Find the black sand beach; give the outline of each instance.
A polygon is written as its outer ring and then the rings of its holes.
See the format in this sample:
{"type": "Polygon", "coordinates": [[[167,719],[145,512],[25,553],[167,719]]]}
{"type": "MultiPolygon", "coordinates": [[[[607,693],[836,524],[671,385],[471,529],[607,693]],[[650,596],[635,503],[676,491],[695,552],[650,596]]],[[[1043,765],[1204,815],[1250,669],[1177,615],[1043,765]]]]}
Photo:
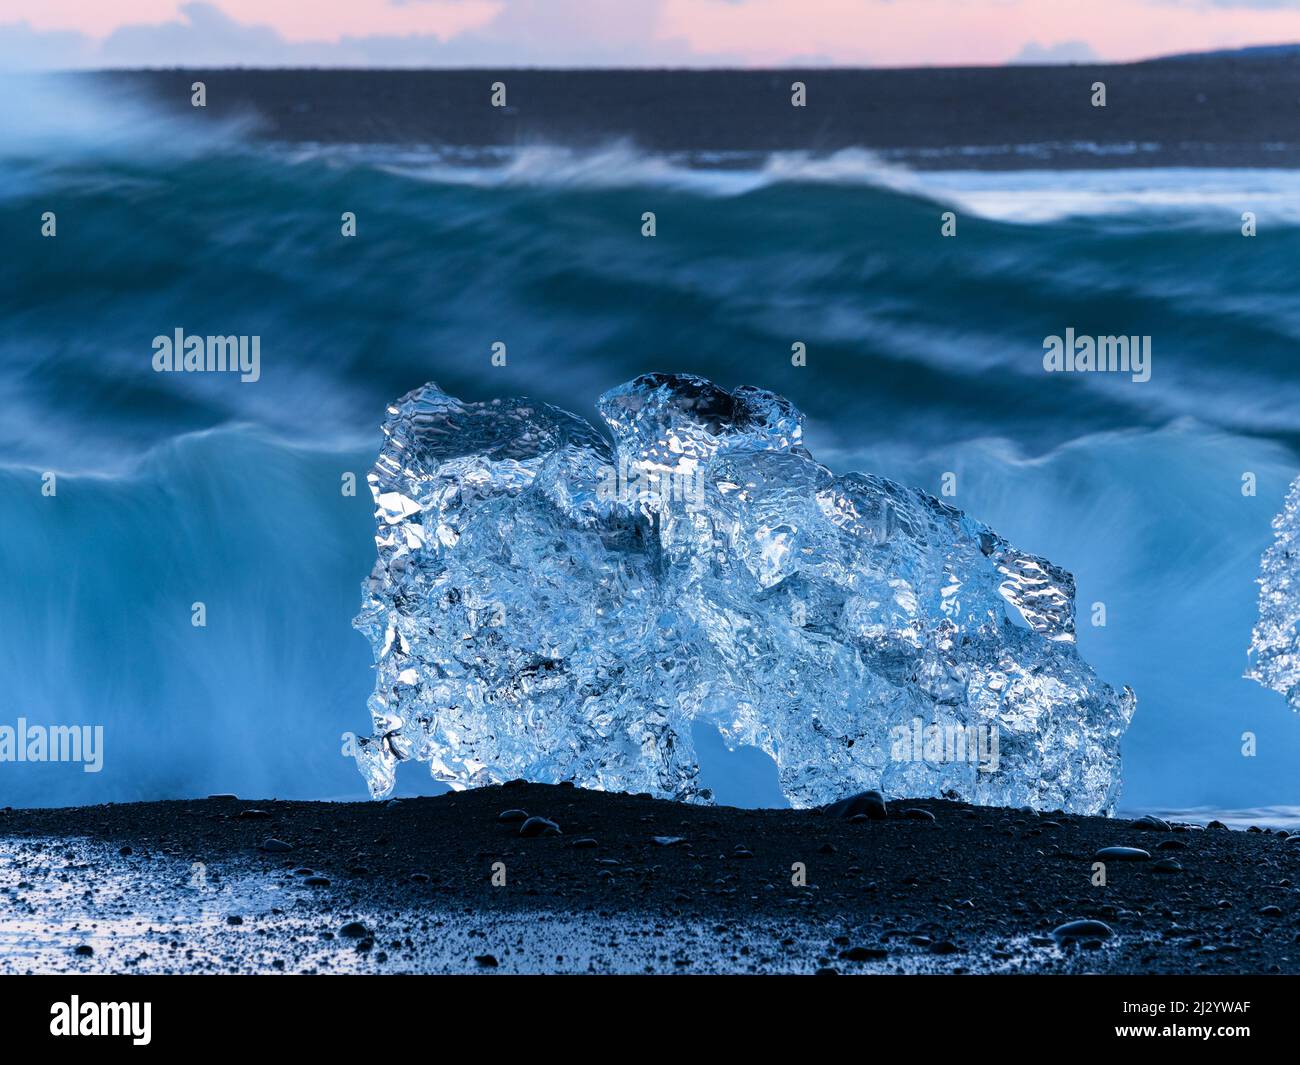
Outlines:
{"type": "Polygon", "coordinates": [[[1300,165],[1300,57],[1204,57],[1119,65],[894,69],[726,70],[159,70],[66,75],[130,91],[182,113],[191,113],[190,86],[197,80],[207,85],[206,119],[251,118],[264,138],[291,142],[420,144],[481,148],[539,143],[588,148],[620,141],[655,152],[712,153],[868,149],[913,167],[1004,169],[1156,166],[1293,167],[1300,165]],[[799,80],[807,86],[807,107],[791,107],[791,84],[799,80]],[[491,85],[499,80],[507,86],[506,108],[490,106],[491,85]],[[1106,83],[1107,106],[1093,107],[1093,85],[1106,83]]]}
{"type": "Polygon", "coordinates": [[[1267,831],[1244,832],[985,808],[937,800],[892,801],[884,819],[839,817],[827,811],[755,810],[692,806],[642,797],[522,783],[432,798],[347,804],[210,799],[59,809],[5,810],[0,822],[0,972],[222,972],[1089,973],[1300,973],[1300,838],[1267,831]],[[1097,851],[1113,846],[1140,848],[1149,860],[1106,860],[1107,886],[1091,886],[1097,851]],[[548,818],[562,833],[522,837],[520,813],[548,818]],[[1053,931],[1079,919],[1103,923],[1068,935],[1053,931]],[[806,886],[795,886],[796,862],[806,869],[806,886]]]}

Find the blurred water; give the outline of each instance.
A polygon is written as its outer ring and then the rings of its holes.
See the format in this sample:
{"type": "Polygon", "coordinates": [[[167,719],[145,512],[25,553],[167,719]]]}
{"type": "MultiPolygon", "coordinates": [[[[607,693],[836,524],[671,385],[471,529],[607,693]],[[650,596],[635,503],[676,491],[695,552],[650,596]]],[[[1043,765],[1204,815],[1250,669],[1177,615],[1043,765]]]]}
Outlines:
{"type": "MultiPolygon", "coordinates": [[[[368,649],[349,625],[374,554],[364,479],[385,403],[431,378],[465,399],[525,392],[589,416],[597,394],[646,370],[682,371],[781,391],[808,413],[810,447],[839,472],[862,467],[937,491],[944,471],[957,473],[957,503],[1019,545],[1072,569],[1079,584],[1081,650],[1109,682],[1134,686],[1140,706],[1125,745],[1126,807],[1254,807],[1294,802],[1300,725],[1281,699],[1240,678],[1254,615],[1258,559],[1296,464],[1300,403],[1293,268],[1300,250],[1300,173],[1176,171],[911,175],[859,153],[696,161],[539,147],[487,154],[249,147],[232,128],[196,134],[120,102],[33,101],[21,109],[10,100],[0,117],[0,321],[0,721],[106,725],[105,771],[36,764],[0,766],[0,803],[59,804],[227,792],[288,797],[362,796],[362,780],[339,752],[343,730],[367,730],[368,649]],[[1042,373],[1042,339],[1065,331],[1153,336],[1153,379],[1042,373]],[[262,378],[152,372],[151,341],[172,331],[261,336],[262,378]],[[1260,236],[1241,238],[1239,214],[1259,210],[1260,236]],[[958,212],[958,238],[939,237],[940,212],[958,212]],[[358,238],[340,236],[341,212],[357,212],[358,238]],[[642,212],[657,213],[658,237],[640,237],[642,212]],[[44,211],[57,213],[58,238],[40,237],[44,211]],[[41,496],[43,472],[59,472],[57,497],[41,496]],[[207,628],[190,625],[192,602],[207,604],[207,628]],[[793,342],[807,344],[808,367],[790,366],[793,342]],[[1106,603],[1106,627],[1088,624],[1092,602],[1106,603]],[[508,344],[506,367],[488,363],[496,340],[508,344]],[[361,481],[358,497],[340,493],[344,472],[361,481]],[[1257,475],[1258,495],[1241,494],[1245,471],[1257,475]],[[1240,753],[1246,731],[1259,740],[1254,758],[1240,753]]],[[[704,782],[734,804],[773,802],[766,765],[704,743],[704,782]]]]}

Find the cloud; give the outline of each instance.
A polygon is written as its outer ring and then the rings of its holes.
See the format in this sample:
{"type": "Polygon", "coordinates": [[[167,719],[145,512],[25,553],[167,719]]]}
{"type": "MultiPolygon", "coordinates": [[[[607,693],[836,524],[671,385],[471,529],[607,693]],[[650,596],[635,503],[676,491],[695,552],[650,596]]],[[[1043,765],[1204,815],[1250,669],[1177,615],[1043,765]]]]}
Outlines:
{"type": "Polygon", "coordinates": [[[91,39],[75,31],[36,31],[25,21],[0,25],[0,68],[25,70],[87,65],[93,61],[94,43],[91,39]]]}
{"type": "Polygon", "coordinates": [[[1015,56],[1008,60],[1009,65],[1085,64],[1101,62],[1090,45],[1080,40],[1071,40],[1049,45],[1042,45],[1035,41],[1027,42],[1015,56]]]}
{"type": "Polygon", "coordinates": [[[23,22],[0,25],[0,67],[10,69],[110,67],[321,66],[381,67],[510,66],[654,66],[724,64],[738,57],[695,52],[684,38],[658,37],[663,0],[632,4],[622,0],[506,0],[500,11],[483,27],[444,37],[432,34],[344,36],[336,41],[288,41],[272,26],[243,24],[205,0],[180,4],[179,18],[165,22],[124,25],[100,40],[74,31],[40,32],[23,22]]]}
{"type": "Polygon", "coordinates": [[[158,24],[139,24],[122,26],[104,39],[98,50],[100,59],[105,65],[148,66],[209,66],[236,61],[249,65],[273,63],[286,53],[296,53],[313,45],[290,45],[270,26],[247,26],[229,17],[216,6],[205,2],[189,2],[180,6],[181,19],[158,24]]]}

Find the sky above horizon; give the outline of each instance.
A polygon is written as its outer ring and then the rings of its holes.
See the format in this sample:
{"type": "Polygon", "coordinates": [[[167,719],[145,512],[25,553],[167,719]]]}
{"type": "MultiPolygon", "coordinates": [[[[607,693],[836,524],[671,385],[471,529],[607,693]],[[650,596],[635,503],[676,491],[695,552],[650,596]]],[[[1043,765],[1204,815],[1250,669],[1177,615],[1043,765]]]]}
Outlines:
{"type": "Polygon", "coordinates": [[[210,0],[0,0],[0,69],[118,66],[725,66],[840,65],[885,66],[1121,61],[1174,53],[1300,41],[1300,0],[210,0]]]}

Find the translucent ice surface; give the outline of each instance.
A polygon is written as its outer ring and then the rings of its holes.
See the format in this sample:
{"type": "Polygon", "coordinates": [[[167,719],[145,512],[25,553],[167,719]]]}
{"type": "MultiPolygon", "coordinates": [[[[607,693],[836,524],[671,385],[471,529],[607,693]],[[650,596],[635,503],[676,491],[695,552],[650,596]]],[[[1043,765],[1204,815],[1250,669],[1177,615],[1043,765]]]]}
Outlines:
{"type": "Polygon", "coordinates": [[[755,745],[773,758],[784,793],[796,807],[818,805],[870,787],[905,796],[954,795],[971,802],[1110,812],[1119,792],[1119,745],[1136,701],[1099,680],[1075,649],[1072,577],[1052,563],[1014,548],[986,526],[919,490],[861,472],[838,477],[815,461],[802,444],[803,416],[783,397],[749,386],[729,392],[697,377],[651,374],[608,392],[598,401],[609,439],[574,414],[523,398],[464,404],[429,383],[391,405],[383,430],[387,440],[368,480],[376,503],[378,558],[355,626],[373,643],[378,681],[370,703],[375,734],[359,743],[357,760],[376,798],[390,793],[400,761],[426,761],[434,777],[460,789],[519,777],[707,802],[691,740],[693,721],[714,725],[731,745],[755,745]]]}
{"type": "Polygon", "coordinates": [[[1252,662],[1246,676],[1284,695],[1293,710],[1300,712],[1300,477],[1292,485],[1282,511],[1273,520],[1275,540],[1262,557],[1260,574],[1259,619],[1253,631],[1249,652],[1252,662]]]}

